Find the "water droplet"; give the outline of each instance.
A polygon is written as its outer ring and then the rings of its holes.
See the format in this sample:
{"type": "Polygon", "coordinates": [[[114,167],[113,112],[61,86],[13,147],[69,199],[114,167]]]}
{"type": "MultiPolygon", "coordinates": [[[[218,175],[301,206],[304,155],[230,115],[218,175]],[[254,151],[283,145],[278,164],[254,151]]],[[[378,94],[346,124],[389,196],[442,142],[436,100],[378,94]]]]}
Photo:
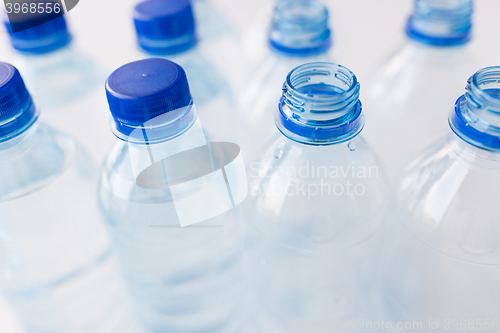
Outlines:
{"type": "Polygon", "coordinates": [[[355,143],[352,141],[348,144],[348,148],[351,150],[349,151],[355,151],[356,147],[355,143]]]}
{"type": "Polygon", "coordinates": [[[267,265],[267,261],[265,259],[261,259],[260,262],[261,265],[263,266],[267,265]]]}
{"type": "Polygon", "coordinates": [[[274,152],[274,157],[278,159],[282,157],[283,153],[283,150],[279,148],[277,148],[274,152]]]}

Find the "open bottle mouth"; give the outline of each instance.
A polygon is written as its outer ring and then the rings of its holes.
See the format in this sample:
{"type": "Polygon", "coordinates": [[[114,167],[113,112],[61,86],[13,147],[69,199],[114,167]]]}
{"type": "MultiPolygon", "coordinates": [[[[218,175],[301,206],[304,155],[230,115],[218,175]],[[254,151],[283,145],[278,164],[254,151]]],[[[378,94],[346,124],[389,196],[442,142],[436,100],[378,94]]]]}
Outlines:
{"type": "Polygon", "coordinates": [[[471,22],[473,10],[473,4],[472,0],[415,0],[414,14],[408,20],[406,28],[406,33],[412,39],[427,44],[437,46],[449,46],[462,45],[470,40],[472,23],[471,22]]]}
{"type": "Polygon", "coordinates": [[[490,150],[500,150],[500,66],[483,68],[475,73],[468,81],[466,88],[466,93],[457,100],[455,108],[450,115],[450,126],[455,133],[464,140],[478,147],[490,150]]]}
{"type": "Polygon", "coordinates": [[[297,56],[305,56],[317,54],[327,51],[331,45],[331,32],[328,26],[328,11],[325,6],[316,0],[296,0],[298,1],[281,2],[276,7],[273,16],[271,29],[269,35],[269,41],[272,48],[282,53],[297,56]]]}
{"type": "Polygon", "coordinates": [[[362,130],[364,123],[361,104],[359,100],[360,86],[355,75],[348,68],[332,63],[316,62],[301,65],[290,72],[283,86],[283,94],[279,104],[279,109],[276,116],[276,125],[283,134],[293,140],[304,143],[313,144],[331,144],[346,141],[357,135],[362,130]]]}

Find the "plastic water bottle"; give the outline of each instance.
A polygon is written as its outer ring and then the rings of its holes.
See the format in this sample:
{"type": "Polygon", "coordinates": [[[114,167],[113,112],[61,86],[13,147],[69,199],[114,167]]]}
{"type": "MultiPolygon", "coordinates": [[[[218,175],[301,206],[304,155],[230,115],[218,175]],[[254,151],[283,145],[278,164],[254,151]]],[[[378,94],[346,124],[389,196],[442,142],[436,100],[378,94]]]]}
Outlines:
{"type": "Polygon", "coordinates": [[[68,29],[64,16],[53,13],[43,15],[44,20],[52,15],[57,18],[40,25],[18,32],[13,32],[10,22],[5,22],[12,46],[17,52],[16,65],[23,74],[27,85],[40,104],[49,109],[73,102],[87,94],[101,82],[100,72],[94,63],[72,47],[72,36],[68,29]]]}
{"type": "Polygon", "coordinates": [[[229,149],[223,149],[226,144],[207,143],[190,93],[186,74],[180,66],[167,60],[153,58],[130,63],[121,67],[111,74],[106,85],[109,106],[114,119],[113,132],[119,139],[106,160],[100,183],[99,197],[127,278],[145,324],[151,332],[239,332],[241,323],[239,314],[241,294],[240,250],[238,209],[231,209],[245,198],[247,190],[243,159],[236,145],[228,143],[229,149]]]}
{"type": "Polygon", "coordinates": [[[131,305],[115,259],[110,250],[109,241],[99,211],[93,185],[97,179],[97,173],[84,150],[71,138],[37,121],[38,111],[31,98],[17,69],[7,63],[0,63],[0,184],[0,291],[15,309],[26,332],[82,333],[89,332],[138,332],[134,319],[131,305]]]}
{"type": "Polygon", "coordinates": [[[266,54],[251,74],[248,85],[243,91],[240,97],[240,106],[245,117],[245,122],[250,129],[247,133],[246,140],[250,149],[248,156],[253,159],[255,155],[272,136],[277,133],[273,123],[274,111],[281,95],[283,80],[292,69],[306,62],[321,61],[328,61],[332,59],[328,53],[332,43],[331,33],[328,24],[328,10],[320,1],[298,0],[296,1],[279,1],[275,7],[270,30],[268,34],[268,46],[266,54]]]}
{"type": "Polygon", "coordinates": [[[367,318],[370,314],[367,308],[370,301],[375,273],[374,261],[385,207],[385,198],[388,192],[385,174],[377,158],[365,140],[359,135],[365,123],[359,98],[360,86],[354,74],[345,67],[330,63],[308,63],[293,69],[284,83],[283,94],[275,114],[275,122],[282,135],[263,152],[260,161],[251,163],[249,199],[246,206],[247,243],[246,274],[253,287],[256,301],[261,310],[262,326],[252,331],[289,332],[313,326],[319,332],[330,332],[346,321],[367,318]]]}
{"type": "Polygon", "coordinates": [[[463,82],[478,68],[466,49],[471,36],[471,20],[473,9],[473,0],[415,0],[414,14],[409,18],[406,28],[407,41],[389,59],[373,77],[364,103],[368,106],[366,136],[372,144],[386,166],[389,177],[393,180],[404,161],[446,132],[447,126],[445,114],[463,89],[463,82]]]}
{"type": "Polygon", "coordinates": [[[28,88],[37,102],[45,110],[41,114],[41,120],[54,127],[63,130],[68,131],[88,149],[95,161],[101,161],[109,149],[113,139],[109,132],[107,125],[107,112],[97,107],[103,104],[102,84],[105,80],[105,76],[97,64],[72,46],[72,36],[67,26],[64,16],[52,12],[32,19],[33,14],[29,14],[28,18],[24,18],[23,24],[34,24],[37,20],[58,17],[46,23],[14,33],[10,22],[5,22],[12,46],[18,52],[13,62],[22,74],[28,88]]]}
{"type": "Polygon", "coordinates": [[[426,329],[444,331],[448,329],[475,332],[482,330],[498,332],[500,328],[500,292],[498,286],[500,271],[500,237],[498,231],[499,212],[497,202],[500,192],[500,100],[498,96],[500,89],[500,67],[489,67],[479,71],[469,79],[465,94],[458,99],[449,117],[451,132],[425,149],[420,156],[407,166],[398,182],[394,196],[392,220],[386,245],[382,294],[387,305],[389,319],[393,320],[419,322],[426,329]]]}
{"type": "MultiPolygon", "coordinates": [[[[190,84],[190,90],[196,103],[200,118],[205,130],[211,141],[238,141],[239,133],[234,126],[227,126],[228,123],[233,124],[237,123],[237,111],[234,106],[231,90],[225,79],[196,46],[198,40],[193,12],[189,0],[148,0],[136,5],[134,12],[134,19],[139,45],[141,49],[151,56],[161,57],[173,61],[181,66],[187,74],[190,84]]],[[[141,59],[146,55],[142,54],[141,59]]]]}

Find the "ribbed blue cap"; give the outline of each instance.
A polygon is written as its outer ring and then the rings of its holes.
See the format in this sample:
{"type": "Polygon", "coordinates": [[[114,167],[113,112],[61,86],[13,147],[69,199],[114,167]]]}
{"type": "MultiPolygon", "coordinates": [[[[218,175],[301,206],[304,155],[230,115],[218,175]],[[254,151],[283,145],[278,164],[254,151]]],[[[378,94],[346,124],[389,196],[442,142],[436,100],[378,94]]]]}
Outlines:
{"type": "Polygon", "coordinates": [[[194,46],[197,40],[195,30],[195,22],[190,2],[187,0],[149,0],[141,3],[136,6],[134,12],[134,19],[139,45],[146,51],[155,54],[172,54],[182,52],[194,46]]]}
{"type": "Polygon", "coordinates": [[[129,63],[119,68],[110,75],[106,82],[106,92],[109,106],[116,126],[117,136],[128,135],[136,129],[142,127],[147,122],[167,113],[169,117],[161,117],[162,124],[180,121],[174,127],[168,130],[175,132],[177,127],[182,128],[186,126],[182,120],[186,113],[186,107],[193,104],[185,71],[176,63],[163,59],[152,58],[129,63]]]}
{"type": "Polygon", "coordinates": [[[33,124],[37,117],[36,109],[32,101],[31,97],[26,88],[23,80],[18,70],[13,66],[6,63],[0,62],[0,142],[4,141],[17,135],[23,132],[33,124]]]}
{"type": "Polygon", "coordinates": [[[35,16],[32,14],[19,17],[15,21],[5,22],[6,27],[13,47],[17,50],[24,53],[39,54],[47,53],[61,48],[70,43],[72,37],[67,28],[67,23],[61,13],[54,13],[35,16]],[[42,21],[47,23],[40,24],[42,21]]]}

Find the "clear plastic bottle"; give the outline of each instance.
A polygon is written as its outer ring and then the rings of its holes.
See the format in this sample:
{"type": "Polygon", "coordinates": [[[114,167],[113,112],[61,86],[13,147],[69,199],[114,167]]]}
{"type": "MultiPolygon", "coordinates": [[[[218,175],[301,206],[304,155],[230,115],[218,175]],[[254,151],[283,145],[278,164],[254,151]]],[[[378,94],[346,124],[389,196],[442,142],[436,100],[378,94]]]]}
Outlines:
{"type": "MultiPolygon", "coordinates": [[[[189,79],[191,92],[196,104],[198,113],[205,130],[211,141],[227,141],[238,142],[239,133],[234,126],[227,126],[228,123],[233,124],[237,123],[237,112],[230,87],[225,79],[208,59],[202,54],[197,46],[198,41],[197,30],[190,2],[186,0],[148,0],[136,5],[134,12],[134,20],[140,48],[147,53],[149,57],[154,56],[164,58],[173,61],[181,66],[185,71],[189,79]]],[[[144,58],[144,53],[139,57],[144,58]]]]}
{"type": "Polygon", "coordinates": [[[247,227],[246,272],[261,311],[262,326],[254,331],[288,332],[313,326],[319,332],[328,332],[339,328],[335,326],[338,322],[367,318],[374,277],[374,262],[388,190],[385,174],[377,158],[369,146],[359,134],[365,124],[359,95],[360,87],[354,74],[345,67],[329,63],[310,63],[298,67],[290,72],[283,87],[283,96],[275,113],[277,126],[282,135],[265,150],[260,160],[250,164],[250,196],[247,202],[245,216],[247,227]]]}
{"type": "Polygon", "coordinates": [[[45,20],[54,16],[58,17],[46,23],[18,32],[13,32],[11,23],[5,22],[12,46],[16,51],[16,58],[12,61],[22,74],[28,88],[37,102],[44,110],[40,117],[42,121],[59,129],[70,131],[74,137],[84,144],[96,162],[100,163],[109,149],[113,138],[106,127],[106,111],[98,108],[101,103],[102,93],[102,85],[105,79],[105,75],[96,63],[72,46],[72,36],[68,28],[64,17],[53,12],[34,18],[30,15],[21,19],[23,23],[33,25],[38,20],[45,20]]]}
{"type": "Polygon", "coordinates": [[[500,275],[500,241],[498,222],[500,218],[497,199],[500,195],[500,98],[500,67],[489,67],[479,71],[469,79],[466,93],[458,99],[448,119],[453,132],[440,139],[425,149],[420,156],[407,166],[398,182],[394,198],[393,211],[384,256],[384,277],[381,291],[388,310],[387,315],[392,320],[422,322],[426,329],[431,322],[434,330],[458,329],[469,332],[487,331],[500,332],[500,292],[498,283],[500,275]]]}
{"type": "Polygon", "coordinates": [[[473,0],[415,0],[414,14],[409,19],[406,28],[407,40],[386,61],[374,75],[363,99],[368,110],[366,114],[368,124],[365,130],[365,135],[381,158],[386,167],[389,176],[392,182],[397,172],[407,159],[446,132],[447,126],[445,114],[463,89],[463,83],[477,68],[475,61],[468,53],[467,45],[471,37],[471,20],[473,9],[473,0]]]}
{"type": "Polygon", "coordinates": [[[17,69],[7,63],[0,63],[0,176],[2,185],[0,189],[0,290],[15,309],[22,325],[27,332],[81,333],[88,332],[138,332],[130,301],[115,258],[110,250],[110,244],[98,209],[94,185],[98,174],[85,151],[72,138],[37,121],[38,112],[17,69]]]}
{"type": "MultiPolygon", "coordinates": [[[[241,330],[240,306],[241,294],[240,247],[238,209],[232,209],[223,213],[225,209],[238,204],[244,197],[245,181],[233,188],[233,173],[225,166],[225,177],[220,173],[221,168],[213,157],[217,154],[214,146],[208,147],[190,92],[185,72],[178,64],[162,59],[147,59],[124,65],[111,74],[106,83],[108,102],[114,119],[113,132],[119,139],[108,156],[101,177],[99,195],[102,208],[114,238],[114,242],[144,323],[151,332],[237,332],[241,330]],[[207,178],[220,175],[221,184],[220,192],[212,193],[208,181],[202,184],[192,185],[190,176],[204,182],[207,178]],[[227,183],[233,199],[229,202],[227,183]],[[192,217],[203,217],[193,222],[192,217]],[[205,171],[198,170],[206,165],[205,171]]],[[[244,165],[240,154],[239,165],[244,165]]]]}
{"type": "MultiPolygon", "coordinates": [[[[316,61],[331,61],[331,57],[328,52],[332,43],[330,30],[328,26],[328,10],[320,1],[298,0],[296,1],[279,1],[275,7],[270,30],[268,34],[268,46],[265,53],[257,67],[253,69],[247,85],[241,94],[239,102],[243,117],[248,129],[246,132],[245,143],[248,147],[250,159],[254,159],[257,152],[277,133],[272,121],[277,104],[281,95],[281,89],[284,77],[294,68],[304,63],[316,61]]],[[[256,47],[253,42],[252,47],[256,47]]]]}

